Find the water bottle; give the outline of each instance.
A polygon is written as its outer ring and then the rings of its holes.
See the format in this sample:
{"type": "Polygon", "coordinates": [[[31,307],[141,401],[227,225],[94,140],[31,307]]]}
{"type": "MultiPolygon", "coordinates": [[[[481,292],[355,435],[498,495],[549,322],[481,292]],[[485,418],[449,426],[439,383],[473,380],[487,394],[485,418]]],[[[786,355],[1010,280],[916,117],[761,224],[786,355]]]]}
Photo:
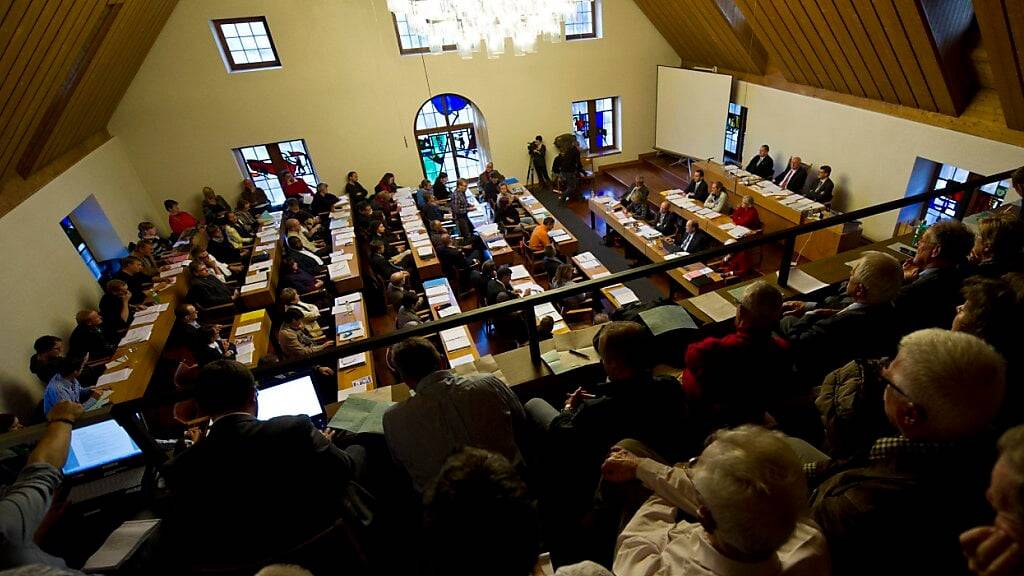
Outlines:
{"type": "Polygon", "coordinates": [[[915,231],[911,242],[912,246],[916,248],[921,237],[927,229],[928,225],[926,219],[922,219],[915,231]]]}

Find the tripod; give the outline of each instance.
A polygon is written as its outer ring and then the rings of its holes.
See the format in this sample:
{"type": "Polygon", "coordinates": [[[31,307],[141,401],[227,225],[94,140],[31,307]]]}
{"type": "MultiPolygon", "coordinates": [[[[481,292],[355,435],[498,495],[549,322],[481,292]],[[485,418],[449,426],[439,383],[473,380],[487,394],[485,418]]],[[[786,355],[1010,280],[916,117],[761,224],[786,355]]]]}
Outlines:
{"type": "Polygon", "coordinates": [[[534,163],[532,158],[532,156],[528,162],[527,181],[527,185],[531,185],[535,183],[534,181],[535,177],[534,163]]]}

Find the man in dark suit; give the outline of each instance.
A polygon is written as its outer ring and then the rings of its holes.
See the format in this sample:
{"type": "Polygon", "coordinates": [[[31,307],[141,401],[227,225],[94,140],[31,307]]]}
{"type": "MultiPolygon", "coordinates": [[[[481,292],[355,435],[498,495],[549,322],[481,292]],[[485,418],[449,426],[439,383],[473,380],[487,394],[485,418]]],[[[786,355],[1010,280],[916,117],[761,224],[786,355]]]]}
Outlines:
{"type": "Polygon", "coordinates": [[[463,271],[469,269],[476,262],[465,255],[462,249],[455,246],[449,234],[442,234],[440,242],[440,246],[437,248],[438,258],[444,268],[451,271],[458,270],[463,271]]]}
{"type": "Polygon", "coordinates": [[[801,192],[806,181],[807,174],[806,170],[802,165],[800,156],[794,156],[790,158],[788,166],[776,176],[774,182],[782,188],[797,193],[801,192]]]}
{"type": "Polygon", "coordinates": [[[257,420],[258,406],[256,384],[250,371],[237,361],[217,360],[204,367],[197,378],[196,399],[200,412],[211,417],[213,422],[206,437],[165,464],[161,471],[169,491],[163,536],[170,561],[187,562],[194,566],[223,566],[256,562],[291,549],[333,525],[345,510],[346,486],[356,481],[364,457],[361,448],[339,449],[304,416],[283,416],[264,421],[257,420]]]}
{"type": "Polygon", "coordinates": [[[76,314],[76,326],[69,338],[68,342],[69,346],[68,355],[81,358],[88,354],[91,361],[110,357],[116,349],[116,341],[112,342],[102,330],[103,319],[96,310],[82,310],[76,314]]]}
{"type": "Polygon", "coordinates": [[[899,326],[894,313],[893,302],[902,284],[903,274],[900,264],[893,256],[875,251],[867,251],[852,267],[846,291],[852,303],[840,309],[822,307],[810,302],[791,301],[782,304],[786,315],[780,324],[780,333],[791,342],[801,375],[810,381],[819,383],[825,374],[856,358],[873,358],[891,355],[895,349],[899,335],[899,326]]]}
{"type": "Polygon", "coordinates": [[[129,304],[132,306],[138,306],[143,304],[146,299],[145,288],[149,283],[149,278],[142,273],[143,264],[141,260],[134,256],[128,256],[121,260],[121,269],[111,278],[123,281],[127,286],[130,292],[129,304]]]}
{"type": "Polygon", "coordinates": [[[749,162],[745,169],[748,172],[766,179],[771,179],[774,173],[774,165],[773,160],[769,154],[769,146],[765,144],[760,147],[758,155],[754,156],[749,162]]]}
{"type": "Polygon", "coordinates": [[[687,195],[689,197],[700,202],[703,202],[709,194],[709,188],[707,183],[704,179],[704,173],[702,169],[695,169],[691,179],[687,187],[684,191],[687,195]]]}
{"type": "Polygon", "coordinates": [[[227,304],[235,300],[238,296],[238,291],[226,285],[212,274],[204,263],[197,261],[192,261],[189,266],[189,271],[192,277],[190,288],[187,295],[187,300],[205,308],[227,304]]]}
{"type": "Polygon", "coordinates": [[[706,249],[710,242],[710,238],[704,231],[700,230],[699,223],[695,220],[688,220],[685,226],[685,230],[681,237],[679,244],[680,249],[689,253],[696,253],[706,249]]]}
{"type": "Polygon", "coordinates": [[[164,348],[166,356],[180,358],[190,357],[193,361],[198,355],[198,350],[204,345],[201,333],[202,326],[198,323],[198,312],[195,306],[188,304],[181,304],[175,310],[176,321],[168,341],[164,348]]]}
{"type": "Polygon", "coordinates": [[[834,184],[830,177],[832,169],[829,165],[824,165],[819,168],[818,177],[805,195],[809,199],[825,204],[832,202],[833,196],[834,184]]]}
{"type": "Polygon", "coordinates": [[[974,235],[961,221],[949,220],[936,223],[925,231],[919,240],[915,257],[903,263],[905,282],[895,301],[896,310],[903,326],[903,332],[907,333],[926,328],[949,328],[957,312],[957,308],[963,301],[961,291],[967,259],[974,243],[974,235]]]}
{"type": "Polygon", "coordinates": [[[507,266],[502,265],[496,272],[496,277],[489,280],[487,286],[487,301],[488,305],[495,304],[500,294],[504,293],[508,294],[510,298],[517,298],[518,296],[511,284],[511,269],[507,266]]]}
{"type": "Polygon", "coordinates": [[[659,207],[659,211],[653,226],[666,237],[674,236],[678,230],[680,217],[670,211],[670,205],[668,201],[663,201],[659,207]]]}

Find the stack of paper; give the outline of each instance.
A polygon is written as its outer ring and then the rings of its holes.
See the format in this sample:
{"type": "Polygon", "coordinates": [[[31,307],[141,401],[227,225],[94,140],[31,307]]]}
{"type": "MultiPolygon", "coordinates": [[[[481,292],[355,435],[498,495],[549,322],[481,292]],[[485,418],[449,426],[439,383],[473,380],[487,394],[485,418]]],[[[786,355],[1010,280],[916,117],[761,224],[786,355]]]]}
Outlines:
{"type": "Polygon", "coordinates": [[[149,324],[129,329],[120,342],[119,347],[146,341],[150,338],[153,328],[153,324],[149,324]]]}
{"type": "Polygon", "coordinates": [[[621,307],[632,302],[638,302],[639,298],[635,294],[629,287],[621,286],[609,290],[610,295],[618,302],[621,307]]]}
{"type": "Polygon", "coordinates": [[[335,305],[344,304],[352,304],[361,301],[363,295],[359,292],[352,293],[336,297],[335,301],[335,305]]]}
{"type": "Polygon", "coordinates": [[[347,277],[352,274],[350,267],[347,261],[340,261],[329,264],[327,269],[330,277],[333,279],[347,277]]]}
{"type": "Polygon", "coordinates": [[[730,236],[734,238],[740,238],[750,233],[751,231],[750,229],[743,226],[736,225],[729,232],[730,236]]]}
{"type": "Polygon", "coordinates": [[[244,294],[252,292],[257,290],[264,289],[268,288],[268,281],[263,281],[250,284],[246,284],[241,287],[240,292],[244,294]]]}
{"type": "Polygon", "coordinates": [[[330,258],[332,262],[343,261],[349,261],[354,258],[354,254],[346,252],[337,251],[330,254],[330,258]]]}
{"type": "Polygon", "coordinates": [[[249,270],[251,272],[271,269],[273,266],[273,260],[266,260],[261,262],[250,265],[249,270]]]}
{"type": "Polygon", "coordinates": [[[438,317],[443,318],[457,314],[461,312],[460,308],[455,304],[442,308],[438,309],[438,317]]]}
{"type": "Polygon", "coordinates": [[[433,253],[433,249],[431,245],[426,245],[428,246],[416,247],[417,253],[421,258],[427,258],[432,257],[433,253]]]}
{"type": "Polygon", "coordinates": [[[439,284],[425,289],[425,294],[429,297],[442,295],[447,296],[448,292],[448,287],[444,284],[439,284]]]}
{"type": "MultiPolygon", "coordinates": [[[[357,396],[349,396],[354,393],[365,392],[368,388],[368,382],[359,382],[358,384],[362,389],[356,389],[351,392],[345,390],[339,391],[339,400],[345,400],[328,424],[330,428],[345,430],[354,433],[370,433],[383,434],[383,415],[394,402],[381,402],[357,396]],[[343,392],[347,392],[343,397],[343,392]]],[[[357,388],[357,383],[353,381],[353,388],[357,388]]]]}
{"type": "Polygon", "coordinates": [[[338,364],[338,370],[343,370],[355,366],[361,365],[366,363],[366,353],[358,353],[353,355],[347,356],[339,359],[338,364]]]}
{"type": "Polygon", "coordinates": [[[128,367],[116,371],[103,374],[97,379],[96,386],[101,386],[126,380],[130,376],[134,369],[128,367]]]}
{"type": "Polygon", "coordinates": [[[340,340],[348,340],[362,338],[365,332],[361,321],[356,321],[347,323],[337,327],[337,335],[340,340]]]}
{"type": "Polygon", "coordinates": [[[135,316],[130,326],[137,326],[147,324],[151,324],[157,320],[159,313],[157,312],[151,312],[147,309],[140,312],[139,315],[135,316]]]}
{"type": "Polygon", "coordinates": [[[244,283],[247,284],[266,281],[268,280],[268,270],[261,270],[250,274],[246,276],[244,283]]]}
{"type": "Polygon", "coordinates": [[[736,307],[716,292],[711,292],[692,298],[688,301],[690,302],[709,317],[715,322],[720,322],[735,317],[736,307]]]}
{"type": "Polygon", "coordinates": [[[530,278],[530,274],[523,265],[516,265],[511,267],[511,280],[513,281],[523,279],[530,278]]]}
{"type": "Polygon", "coordinates": [[[493,250],[497,250],[505,248],[509,246],[506,240],[499,238],[499,239],[488,242],[488,247],[493,250]]]}
{"type": "Polygon", "coordinates": [[[239,326],[235,331],[235,337],[237,337],[256,332],[261,328],[261,323],[253,323],[239,326]]]}
{"type": "Polygon", "coordinates": [[[723,223],[718,225],[719,228],[724,231],[729,231],[736,227],[736,225],[730,222],[726,223],[723,223]]]}
{"type": "Polygon", "coordinates": [[[469,347],[471,343],[464,327],[445,330],[440,333],[446,349],[449,353],[465,348],[469,347]]]}
{"type": "Polygon", "coordinates": [[[136,520],[126,521],[112,533],[108,537],[101,547],[88,559],[82,569],[89,573],[103,572],[110,573],[117,571],[125,562],[140,546],[160,523],[161,519],[151,519],[147,520],[136,520]]]}
{"type": "Polygon", "coordinates": [[[476,230],[481,236],[485,236],[498,233],[499,232],[497,223],[492,223],[477,227],[476,226],[476,230]]]}
{"type": "Polygon", "coordinates": [[[808,274],[797,268],[792,268],[790,272],[788,280],[788,286],[796,290],[802,294],[807,294],[828,286],[829,285],[808,274]]]}

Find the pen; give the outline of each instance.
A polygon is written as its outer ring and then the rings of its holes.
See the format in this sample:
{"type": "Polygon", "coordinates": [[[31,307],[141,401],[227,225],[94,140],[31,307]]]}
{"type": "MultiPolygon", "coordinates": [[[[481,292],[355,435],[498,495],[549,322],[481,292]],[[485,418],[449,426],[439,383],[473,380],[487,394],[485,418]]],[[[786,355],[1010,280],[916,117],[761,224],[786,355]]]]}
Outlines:
{"type": "Polygon", "coordinates": [[[569,352],[569,353],[583,358],[588,360],[591,358],[586,354],[573,349],[571,349],[567,351],[569,352]]]}

